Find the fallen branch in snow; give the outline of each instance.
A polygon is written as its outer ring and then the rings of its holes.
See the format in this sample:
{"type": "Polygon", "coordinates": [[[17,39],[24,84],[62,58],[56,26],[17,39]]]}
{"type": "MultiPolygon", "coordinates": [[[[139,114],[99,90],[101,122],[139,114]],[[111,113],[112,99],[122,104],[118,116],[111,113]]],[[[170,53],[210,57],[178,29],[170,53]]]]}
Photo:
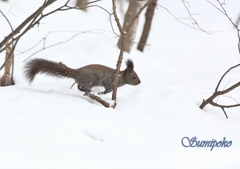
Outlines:
{"type": "Polygon", "coordinates": [[[239,103],[232,105],[221,105],[213,101],[215,98],[225,94],[231,91],[240,86],[240,81],[237,83],[224,90],[220,91],[218,89],[223,79],[228,72],[233,69],[239,66],[240,66],[240,64],[236,64],[238,65],[233,66],[230,68],[223,74],[218,83],[213,94],[206,100],[203,100],[202,104],[199,106],[202,110],[207,104],[209,104],[213,106],[218,107],[222,109],[227,119],[228,117],[226,113],[225,108],[231,108],[240,106],[240,104],[239,103]]]}
{"type": "Polygon", "coordinates": [[[95,100],[107,108],[111,107],[109,103],[103,100],[99,97],[91,93],[85,93],[84,96],[87,96],[94,100],[95,100]]]}
{"type": "MultiPolygon", "coordinates": [[[[211,104],[213,106],[221,108],[224,113],[227,119],[228,117],[226,113],[225,108],[228,108],[239,107],[240,105],[236,100],[234,100],[238,103],[231,105],[221,105],[213,101],[215,98],[225,94],[231,91],[240,86],[240,80],[239,82],[224,90],[220,91],[218,91],[218,89],[223,79],[228,72],[233,69],[239,66],[240,66],[240,64],[236,64],[238,65],[233,66],[226,71],[222,76],[217,85],[213,94],[207,100],[203,100],[202,105],[201,103],[200,108],[203,109],[207,104],[211,104]]],[[[218,7],[214,4],[208,0],[207,1],[223,14],[224,14],[235,28],[237,30],[238,42],[238,50],[240,54],[240,28],[233,22],[231,16],[230,18],[227,12],[224,7],[225,3],[225,1],[224,0],[221,4],[220,0],[216,0],[218,3],[220,7],[220,8],[218,7]]]]}

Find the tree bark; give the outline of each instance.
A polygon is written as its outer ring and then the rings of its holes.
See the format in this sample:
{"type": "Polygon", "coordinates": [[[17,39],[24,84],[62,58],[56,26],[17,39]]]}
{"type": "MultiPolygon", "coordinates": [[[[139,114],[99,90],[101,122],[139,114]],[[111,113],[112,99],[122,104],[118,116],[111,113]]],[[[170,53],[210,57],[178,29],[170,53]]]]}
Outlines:
{"type": "Polygon", "coordinates": [[[7,42],[6,47],[7,45],[6,49],[6,53],[5,60],[6,60],[5,69],[4,73],[1,79],[0,80],[0,86],[5,86],[14,85],[14,83],[11,79],[10,76],[11,78],[10,74],[11,76],[11,71],[12,61],[13,57],[11,53],[12,53],[11,51],[12,49],[7,42]]]}
{"type": "Polygon", "coordinates": [[[88,0],[77,0],[76,2],[76,6],[83,9],[83,11],[87,11],[87,8],[84,8],[88,2],[88,0]]]}
{"type": "Polygon", "coordinates": [[[113,90],[112,95],[112,100],[114,100],[114,105],[110,106],[113,108],[115,108],[117,104],[116,99],[117,94],[117,90],[118,78],[121,65],[123,57],[123,56],[125,49],[125,45],[127,37],[126,37],[128,32],[132,27],[132,26],[136,21],[141,13],[153,0],[148,0],[135,14],[129,22],[127,28],[126,26],[125,30],[124,30],[121,25],[118,17],[116,11],[116,6],[115,1],[117,0],[112,0],[113,10],[113,14],[118,28],[123,40],[121,42],[119,45],[120,47],[120,51],[116,67],[116,72],[114,80],[113,90]]]}
{"type": "Polygon", "coordinates": [[[240,22],[240,13],[236,22],[236,24],[237,26],[240,22]]]}
{"type": "MultiPolygon", "coordinates": [[[[131,53],[130,52],[131,50],[133,45],[133,41],[134,41],[138,24],[138,17],[135,21],[131,26],[130,28],[129,26],[130,24],[133,19],[137,14],[139,10],[143,5],[143,2],[145,1],[140,2],[138,1],[132,0],[129,2],[129,6],[127,11],[125,15],[123,26],[123,30],[124,32],[128,29],[127,33],[126,31],[125,48],[125,52],[131,53]]],[[[122,46],[122,39],[123,41],[122,35],[119,39],[118,43],[117,45],[120,50],[122,46]]]]}
{"type": "Polygon", "coordinates": [[[142,52],[143,52],[145,46],[148,38],[152,23],[152,19],[154,14],[154,12],[157,2],[157,1],[158,0],[152,1],[149,5],[145,14],[145,19],[146,17],[144,27],[139,43],[137,49],[142,52]]]}

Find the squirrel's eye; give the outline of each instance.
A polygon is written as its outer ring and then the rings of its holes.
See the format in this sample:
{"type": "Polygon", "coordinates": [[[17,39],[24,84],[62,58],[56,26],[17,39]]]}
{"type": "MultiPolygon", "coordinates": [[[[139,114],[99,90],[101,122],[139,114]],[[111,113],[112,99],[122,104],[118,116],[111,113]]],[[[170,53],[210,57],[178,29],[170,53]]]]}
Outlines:
{"type": "Polygon", "coordinates": [[[133,77],[133,79],[136,79],[136,77],[133,77]]]}

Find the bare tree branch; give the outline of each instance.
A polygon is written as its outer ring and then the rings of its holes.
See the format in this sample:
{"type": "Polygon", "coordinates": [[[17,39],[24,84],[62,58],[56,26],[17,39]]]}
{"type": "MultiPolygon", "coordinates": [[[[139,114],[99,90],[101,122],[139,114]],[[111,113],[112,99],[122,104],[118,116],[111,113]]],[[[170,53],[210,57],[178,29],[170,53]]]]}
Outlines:
{"type": "Polygon", "coordinates": [[[215,92],[217,92],[220,84],[227,73],[233,69],[239,66],[240,66],[240,64],[236,64],[238,65],[233,66],[226,71],[222,76],[219,81],[215,89],[215,92]]]}
{"type": "Polygon", "coordinates": [[[125,48],[125,38],[126,34],[123,30],[118,17],[116,11],[116,4],[115,0],[112,0],[113,16],[114,14],[115,21],[116,23],[123,40],[122,39],[122,44],[119,55],[116,67],[116,70],[114,82],[113,85],[114,83],[112,98],[112,100],[116,101],[115,102],[115,106],[113,107],[114,109],[117,104],[116,103],[117,88],[118,80],[118,76],[120,71],[120,67],[122,62],[123,55],[125,48]]]}
{"type": "Polygon", "coordinates": [[[209,103],[210,104],[213,106],[218,107],[220,107],[224,113],[227,119],[228,119],[227,112],[226,114],[225,108],[231,108],[240,106],[240,104],[230,105],[222,105],[215,103],[211,100],[209,103]]]}
{"type": "Polygon", "coordinates": [[[57,0],[45,0],[42,6],[39,8],[31,15],[21,24],[13,31],[6,37],[4,38],[2,42],[0,42],[0,50],[2,50],[2,48],[6,42],[7,42],[14,36],[20,32],[21,32],[21,31],[28,23],[41,14],[44,9],[51,4],[57,0]]]}
{"type": "Polygon", "coordinates": [[[221,91],[218,91],[218,89],[220,85],[220,84],[227,73],[229,73],[229,71],[239,66],[240,66],[240,64],[236,64],[238,65],[233,66],[226,71],[222,76],[219,81],[216,88],[215,87],[215,91],[207,100],[203,100],[203,101],[199,107],[202,109],[208,104],[210,104],[217,107],[220,107],[223,111],[227,118],[228,118],[226,113],[224,109],[227,108],[231,108],[240,106],[240,105],[237,101],[237,104],[233,105],[221,105],[217,103],[216,103],[213,101],[215,98],[225,94],[231,91],[240,86],[240,81],[226,89],[221,91]]]}
{"type": "Polygon", "coordinates": [[[228,108],[239,107],[240,105],[240,104],[230,105],[223,105],[216,103],[215,103],[212,101],[210,101],[210,104],[214,106],[224,108],[228,108]]]}
{"type": "Polygon", "coordinates": [[[221,0],[216,0],[220,6],[220,8],[216,6],[216,5],[211,2],[209,1],[211,0],[206,0],[219,11],[224,15],[226,16],[228,20],[229,20],[236,30],[237,31],[238,41],[238,50],[240,54],[240,29],[237,24],[238,23],[234,23],[234,22],[230,16],[228,14],[223,5],[225,5],[225,0],[222,4],[220,1],[221,0]]]}
{"type": "MultiPolygon", "coordinates": [[[[70,0],[67,0],[65,4],[56,9],[49,12],[45,14],[43,14],[43,10],[51,4],[57,0],[45,0],[42,6],[39,8],[31,15],[21,24],[5,38],[4,39],[1,43],[0,41],[0,53],[6,48],[4,47],[3,46],[5,42],[6,42],[13,37],[12,41],[9,42],[14,44],[13,45],[12,49],[13,48],[12,52],[14,51],[17,44],[21,37],[26,33],[32,28],[36,25],[38,25],[42,19],[49,15],[54,13],[58,11],[64,11],[74,9],[82,10],[79,8],[67,6],[70,0]],[[23,28],[25,28],[22,32],[21,34],[16,37],[13,36],[15,36],[19,33],[20,33],[23,28]]],[[[3,68],[7,61],[5,61],[3,65],[0,67],[0,71],[3,68]]],[[[96,0],[92,2],[89,2],[89,4],[100,1],[101,0],[96,0]]],[[[91,6],[86,6],[88,7],[92,7],[95,5],[89,5],[91,6]]],[[[98,5],[97,7],[99,7],[98,5]]]]}
{"type": "MultiPolygon", "coordinates": [[[[0,42],[0,53],[6,48],[2,46],[11,39],[10,43],[13,44],[11,53],[10,54],[11,56],[13,51],[14,51],[17,44],[20,38],[30,29],[35,25],[39,23],[39,22],[43,17],[43,16],[38,20],[36,22],[37,17],[41,14],[44,9],[55,1],[57,0],[45,0],[45,1],[41,7],[39,8],[31,15],[21,24],[6,37],[4,38],[2,42],[0,42]],[[16,35],[21,32],[21,31],[29,22],[31,23],[27,26],[27,27],[20,35],[15,38],[13,37],[16,35]]],[[[3,68],[8,60],[6,60],[2,66],[1,65],[0,70],[3,68]]]]}
{"type": "MultiPolygon", "coordinates": [[[[199,106],[202,110],[207,104],[211,104],[213,106],[220,107],[224,113],[227,119],[228,117],[226,113],[225,108],[229,108],[238,107],[240,106],[240,104],[234,99],[237,103],[238,104],[230,105],[221,105],[213,101],[215,98],[225,94],[231,91],[240,86],[240,81],[233,85],[229,87],[228,88],[221,91],[219,91],[219,87],[223,79],[226,75],[228,73],[233,69],[239,66],[240,66],[240,64],[237,64],[237,65],[230,67],[221,77],[217,85],[213,94],[207,100],[203,100],[202,104],[199,106]]],[[[235,24],[229,16],[227,12],[224,7],[225,3],[225,1],[224,0],[222,4],[220,1],[221,0],[216,0],[218,3],[220,7],[220,8],[218,7],[214,4],[208,0],[207,1],[212,5],[219,11],[226,16],[231,23],[235,28],[237,30],[238,42],[238,49],[240,54],[240,31],[239,27],[235,24]]]]}
{"type": "Polygon", "coordinates": [[[84,95],[89,97],[94,100],[95,100],[104,106],[108,108],[111,106],[109,103],[103,100],[99,97],[91,93],[85,93],[84,95]]]}
{"type": "MultiPolygon", "coordinates": [[[[10,60],[11,58],[11,63],[12,61],[11,66],[12,70],[11,77],[11,84],[14,85],[14,81],[13,77],[14,71],[14,51],[12,49],[11,47],[11,49],[7,58],[6,57],[6,62],[10,60]]],[[[1,13],[8,23],[10,27],[12,32],[14,31],[12,26],[9,20],[6,16],[1,10],[0,8],[0,13],[1,13]]],[[[14,44],[13,43],[13,35],[11,38],[12,40],[12,44],[11,42],[12,48],[14,44]]],[[[6,45],[6,50],[9,48],[7,46],[9,45],[6,45]]]]}
{"type": "Polygon", "coordinates": [[[82,32],[76,31],[65,31],[64,32],[71,32],[69,33],[78,32],[67,39],[63,41],[56,43],[46,46],[47,39],[50,34],[54,33],[63,32],[64,31],[60,31],[52,31],[46,34],[46,36],[44,37],[38,42],[33,46],[27,50],[20,53],[24,53],[31,50],[37,46],[42,43],[43,44],[42,48],[36,51],[29,56],[25,59],[22,61],[24,62],[33,56],[42,51],[46,49],[52,48],[52,47],[66,43],[70,41],[75,38],[81,34],[88,33],[96,33],[98,32],[93,32],[93,30],[90,30],[86,31],[80,31],[82,32]]]}
{"type": "MultiPolygon", "coordinates": [[[[165,10],[178,22],[186,26],[198,31],[203,31],[201,30],[200,29],[186,23],[180,20],[184,19],[193,20],[190,18],[184,18],[175,16],[169,9],[159,4],[156,5],[159,7],[160,7],[165,10]]],[[[203,32],[208,34],[212,34],[215,32],[209,31],[204,30],[203,32]]]]}
{"type": "Polygon", "coordinates": [[[134,21],[138,18],[140,14],[153,0],[147,0],[147,2],[142,6],[144,7],[140,8],[135,17],[134,17],[126,30],[127,31],[124,31],[120,23],[116,10],[116,0],[112,0],[113,16],[114,14],[115,21],[117,25],[122,38],[122,42],[120,51],[116,67],[116,72],[115,74],[113,90],[112,95],[112,100],[114,100],[114,105],[111,107],[115,108],[117,104],[116,101],[117,92],[118,78],[122,61],[124,52],[125,50],[125,44],[126,34],[129,29],[132,25],[134,21]]]}
{"type": "Polygon", "coordinates": [[[196,25],[200,31],[201,30],[203,32],[208,33],[206,34],[211,34],[209,32],[201,28],[197,21],[196,20],[193,16],[189,9],[189,7],[187,5],[188,2],[184,0],[181,0],[184,6],[187,11],[190,18],[190,20],[192,20],[194,25],[196,25]]]}

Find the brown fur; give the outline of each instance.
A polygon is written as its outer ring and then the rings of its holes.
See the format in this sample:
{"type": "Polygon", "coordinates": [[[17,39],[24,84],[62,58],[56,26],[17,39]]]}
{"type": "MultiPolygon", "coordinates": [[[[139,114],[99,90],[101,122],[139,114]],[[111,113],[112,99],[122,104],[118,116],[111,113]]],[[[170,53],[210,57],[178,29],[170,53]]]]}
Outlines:
{"type": "MultiPolygon", "coordinates": [[[[25,77],[29,80],[30,84],[38,73],[44,73],[51,76],[62,78],[66,77],[74,79],[78,85],[78,89],[87,93],[91,91],[93,87],[98,86],[103,86],[105,89],[105,91],[99,94],[105,94],[111,92],[113,88],[114,77],[116,70],[103,65],[95,64],[85,66],[78,69],[73,69],[68,67],[62,63],[54,62],[42,59],[34,59],[30,61],[25,65],[25,77]]],[[[141,82],[138,76],[134,70],[133,71],[134,65],[130,59],[126,61],[127,68],[119,73],[118,87],[122,86],[126,84],[133,85],[137,85],[141,82]]]]}

